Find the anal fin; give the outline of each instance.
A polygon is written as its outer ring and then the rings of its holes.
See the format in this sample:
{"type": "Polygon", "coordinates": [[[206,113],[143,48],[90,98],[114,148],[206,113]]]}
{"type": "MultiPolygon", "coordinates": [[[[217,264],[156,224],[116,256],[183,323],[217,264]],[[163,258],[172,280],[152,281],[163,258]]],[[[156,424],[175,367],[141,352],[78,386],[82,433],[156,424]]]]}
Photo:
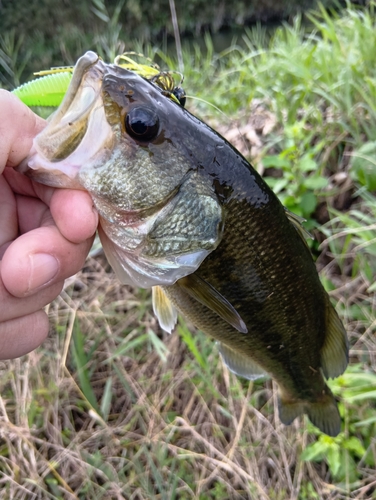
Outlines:
{"type": "Polygon", "coordinates": [[[236,310],[225,297],[218,292],[214,287],[194,273],[177,280],[177,284],[181,287],[193,298],[220,316],[225,321],[231,325],[241,333],[247,333],[248,330],[244,322],[236,310]]]}
{"type": "Polygon", "coordinates": [[[219,347],[219,351],[222,357],[224,363],[228,369],[237,375],[246,378],[250,380],[255,380],[259,378],[266,377],[270,376],[256,363],[249,357],[242,354],[232,349],[226,345],[222,343],[218,342],[219,347]]]}

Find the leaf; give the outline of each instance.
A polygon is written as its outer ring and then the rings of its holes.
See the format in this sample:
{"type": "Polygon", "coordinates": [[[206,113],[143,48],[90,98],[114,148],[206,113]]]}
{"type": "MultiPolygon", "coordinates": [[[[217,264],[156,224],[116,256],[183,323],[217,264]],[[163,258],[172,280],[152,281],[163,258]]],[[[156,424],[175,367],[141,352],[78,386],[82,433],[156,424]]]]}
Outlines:
{"type": "Polygon", "coordinates": [[[341,466],[341,457],[340,448],[338,444],[333,444],[333,445],[329,447],[327,451],[326,458],[329,468],[333,476],[337,476],[341,466]]]}
{"type": "Polygon", "coordinates": [[[320,440],[307,446],[303,451],[301,455],[301,460],[308,461],[319,461],[323,459],[327,451],[328,447],[329,446],[323,443],[320,440]]]}
{"type": "Polygon", "coordinates": [[[350,176],[361,184],[367,187],[367,189],[371,191],[376,190],[376,163],[375,159],[376,153],[376,141],[369,141],[361,146],[357,151],[353,152],[351,165],[350,176]]]}
{"type": "Polygon", "coordinates": [[[265,168],[286,168],[291,167],[291,162],[288,158],[283,158],[279,155],[272,155],[270,156],[265,156],[262,160],[262,162],[265,168]]]}
{"type": "Polygon", "coordinates": [[[354,426],[355,427],[368,427],[372,424],[375,424],[376,422],[376,416],[374,416],[369,418],[368,418],[361,421],[355,423],[354,426]]]}
{"type": "Polygon", "coordinates": [[[284,178],[279,178],[267,177],[263,179],[267,182],[267,183],[273,190],[275,194],[277,194],[285,188],[288,184],[288,179],[284,178]]]}
{"type": "Polygon", "coordinates": [[[366,450],[360,440],[354,436],[351,437],[343,441],[343,447],[347,449],[360,457],[362,457],[366,452],[366,450]]]}
{"type": "Polygon", "coordinates": [[[317,170],[318,166],[315,160],[314,160],[309,156],[311,155],[305,154],[298,162],[298,167],[300,171],[304,172],[308,172],[317,170]]]}
{"type": "Polygon", "coordinates": [[[317,205],[317,199],[316,197],[313,193],[309,192],[305,193],[301,196],[301,200],[300,205],[304,216],[310,216],[314,211],[317,205]]]}
{"type": "Polygon", "coordinates": [[[320,176],[311,176],[313,177],[309,177],[304,180],[303,184],[307,189],[316,190],[322,189],[328,185],[328,179],[324,177],[320,176]]]}
{"type": "Polygon", "coordinates": [[[169,351],[165,344],[160,340],[152,329],[148,329],[148,334],[151,341],[157,353],[161,360],[161,361],[166,362],[169,351]]]}
{"type": "Polygon", "coordinates": [[[202,368],[206,368],[206,364],[202,355],[199,351],[196,345],[195,340],[193,336],[186,326],[181,326],[179,325],[177,329],[178,334],[180,335],[195,358],[202,368]]]}
{"type": "Polygon", "coordinates": [[[124,355],[130,350],[147,341],[148,337],[148,334],[144,334],[128,342],[126,337],[124,341],[114,352],[110,357],[106,359],[105,363],[109,362],[113,359],[121,356],[124,355]]]}
{"type": "Polygon", "coordinates": [[[344,391],[343,396],[345,400],[349,403],[352,403],[356,401],[365,401],[369,399],[376,399],[376,390],[366,390],[363,392],[361,392],[357,394],[353,394],[352,395],[350,391],[344,391]]]}
{"type": "Polygon", "coordinates": [[[91,384],[90,375],[88,368],[89,362],[85,350],[85,346],[84,337],[77,322],[76,322],[74,326],[73,341],[71,346],[73,357],[77,370],[77,374],[79,381],[79,385],[83,394],[92,407],[98,412],[99,409],[97,401],[93,388],[91,384]]]}
{"type": "Polygon", "coordinates": [[[112,377],[109,377],[106,382],[103,395],[102,397],[101,406],[101,413],[104,420],[107,421],[108,419],[112,398],[112,377]]]}

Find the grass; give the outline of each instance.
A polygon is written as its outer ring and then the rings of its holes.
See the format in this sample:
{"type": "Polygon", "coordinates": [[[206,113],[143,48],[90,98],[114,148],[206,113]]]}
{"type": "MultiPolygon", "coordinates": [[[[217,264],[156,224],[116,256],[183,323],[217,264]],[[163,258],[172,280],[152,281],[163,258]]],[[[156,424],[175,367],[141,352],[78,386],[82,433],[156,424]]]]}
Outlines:
{"type": "MultiPolygon", "coordinates": [[[[351,367],[330,385],[338,397],[345,430],[336,438],[325,437],[305,420],[297,420],[288,428],[279,423],[276,405],[276,388],[271,381],[252,384],[229,373],[222,364],[213,342],[181,319],[176,333],[170,336],[160,331],[152,313],[150,293],[119,285],[102,256],[89,257],[84,270],[66,282],[65,290],[49,307],[52,329],[49,339],[41,348],[20,360],[0,363],[0,489],[5,499],[237,499],[304,500],[319,499],[376,498],[374,472],[376,467],[375,352],[376,199],[372,191],[376,177],[373,156],[376,116],[375,18],[372,3],[366,11],[350,7],[340,16],[330,16],[323,10],[311,16],[312,29],[303,28],[298,17],[292,25],[281,27],[271,36],[259,28],[249,32],[245,40],[246,50],[234,45],[226,53],[215,54],[208,36],[205,54],[195,47],[183,53],[187,92],[221,109],[229,119],[201,100],[188,100],[187,106],[231,139],[255,164],[288,207],[308,218],[308,226],[318,239],[312,246],[322,281],[331,295],[350,335],[351,367]]],[[[159,53],[168,67],[176,67],[176,62],[159,53]]],[[[8,54],[9,79],[16,59],[8,54]]],[[[149,56],[157,50],[143,48],[149,56]]],[[[106,40],[100,39],[99,50],[106,40]]]]}

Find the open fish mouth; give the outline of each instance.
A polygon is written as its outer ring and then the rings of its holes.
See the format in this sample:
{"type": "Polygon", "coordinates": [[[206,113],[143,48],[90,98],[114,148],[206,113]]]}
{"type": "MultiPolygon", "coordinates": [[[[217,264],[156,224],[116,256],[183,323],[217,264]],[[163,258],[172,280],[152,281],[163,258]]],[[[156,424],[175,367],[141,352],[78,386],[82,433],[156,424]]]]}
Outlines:
{"type": "Polygon", "coordinates": [[[109,67],[93,52],[89,51],[77,61],[69,88],[59,108],[48,120],[46,128],[35,138],[28,158],[21,163],[17,170],[40,182],[45,182],[54,187],[60,187],[82,189],[81,185],[76,178],[81,165],[101,163],[112,148],[113,142],[113,132],[106,119],[102,96],[102,81],[109,67]]]}

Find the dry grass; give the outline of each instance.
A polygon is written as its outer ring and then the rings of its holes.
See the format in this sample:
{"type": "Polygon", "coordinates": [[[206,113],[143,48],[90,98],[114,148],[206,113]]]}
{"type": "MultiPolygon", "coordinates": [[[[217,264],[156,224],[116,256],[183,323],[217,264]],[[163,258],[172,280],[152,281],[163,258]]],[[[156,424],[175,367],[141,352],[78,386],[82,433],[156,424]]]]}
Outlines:
{"type": "MultiPolygon", "coordinates": [[[[161,332],[151,312],[150,294],[143,291],[135,291],[120,285],[106,266],[104,258],[89,259],[85,269],[68,282],[62,294],[49,308],[53,327],[48,343],[23,359],[2,363],[0,371],[1,396],[0,401],[0,468],[1,498],[12,499],[242,499],[311,499],[368,498],[373,478],[365,465],[355,496],[332,484],[326,465],[300,461],[300,453],[313,438],[301,420],[286,428],[278,421],[275,388],[270,382],[253,385],[232,375],[223,366],[213,343],[197,331],[191,338],[201,355],[200,362],[194,358],[179,334],[168,335],[161,332]],[[166,355],[159,343],[161,338],[168,350],[165,362],[162,358],[166,355]]],[[[367,345],[373,356],[376,350],[370,331],[358,336],[358,348],[367,345]]],[[[348,292],[349,300],[355,289],[362,293],[362,283],[343,284],[342,299],[348,292]]],[[[355,335],[363,328],[351,322],[348,329],[355,335]]],[[[180,334],[195,330],[181,323],[180,334]]]]}

